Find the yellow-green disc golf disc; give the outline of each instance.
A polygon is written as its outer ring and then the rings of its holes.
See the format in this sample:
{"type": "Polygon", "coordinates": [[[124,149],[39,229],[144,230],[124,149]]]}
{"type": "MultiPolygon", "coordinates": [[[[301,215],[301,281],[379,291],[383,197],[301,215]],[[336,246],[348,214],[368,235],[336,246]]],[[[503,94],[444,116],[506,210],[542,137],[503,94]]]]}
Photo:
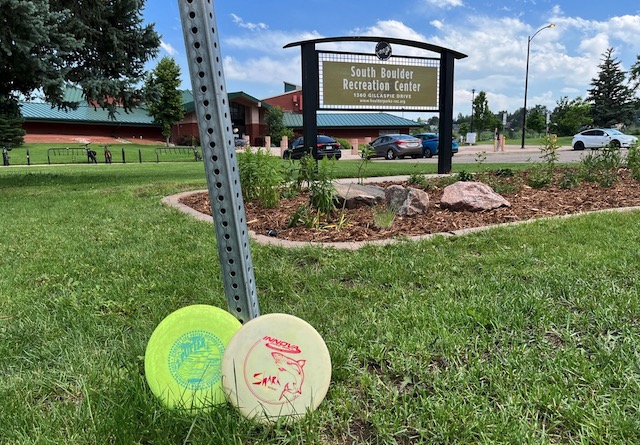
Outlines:
{"type": "Polygon", "coordinates": [[[268,314],[256,318],[244,324],[236,333],[227,346],[222,363],[222,384],[227,398],[245,417],[264,422],[273,422],[280,418],[296,420],[318,407],[327,393],[331,377],[331,362],[329,352],[323,339],[311,325],[297,317],[285,314],[268,314]]]}
{"type": "Polygon", "coordinates": [[[221,384],[221,363],[227,344],[241,326],[240,322],[228,312],[216,307],[205,305],[192,305],[175,311],[162,320],[151,335],[145,354],[145,376],[151,391],[166,407],[192,410],[205,408],[226,402],[221,384]]]}

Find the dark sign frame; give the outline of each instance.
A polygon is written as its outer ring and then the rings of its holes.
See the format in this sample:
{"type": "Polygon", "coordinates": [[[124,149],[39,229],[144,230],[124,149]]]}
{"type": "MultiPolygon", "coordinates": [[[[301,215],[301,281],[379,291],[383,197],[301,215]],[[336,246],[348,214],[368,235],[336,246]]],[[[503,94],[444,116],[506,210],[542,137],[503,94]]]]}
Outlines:
{"type": "Polygon", "coordinates": [[[319,57],[316,48],[317,44],[340,42],[376,42],[379,49],[381,41],[389,45],[393,44],[412,47],[440,54],[440,59],[438,89],[438,109],[433,111],[439,112],[440,122],[439,134],[440,138],[440,144],[438,160],[438,173],[443,174],[450,173],[451,169],[452,150],[453,96],[454,60],[466,58],[465,54],[432,44],[403,39],[367,36],[345,36],[339,37],[317,39],[288,43],[284,48],[301,46],[302,68],[303,128],[303,137],[306,144],[310,145],[314,155],[318,154],[315,142],[317,135],[317,112],[319,108],[319,57]],[[315,141],[311,145],[307,141],[315,141]]]}

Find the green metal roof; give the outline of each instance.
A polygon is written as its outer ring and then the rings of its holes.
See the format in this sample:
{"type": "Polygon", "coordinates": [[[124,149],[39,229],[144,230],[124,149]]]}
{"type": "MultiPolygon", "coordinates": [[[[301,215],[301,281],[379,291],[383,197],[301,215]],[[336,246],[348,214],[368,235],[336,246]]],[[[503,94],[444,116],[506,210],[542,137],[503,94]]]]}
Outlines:
{"type": "Polygon", "coordinates": [[[83,96],[83,92],[81,88],[73,86],[67,86],[65,89],[63,99],[64,101],[76,103],[86,103],[86,99],[83,96]]]}
{"type": "Polygon", "coordinates": [[[70,122],[117,124],[117,123],[133,125],[153,125],[153,118],[147,114],[146,110],[139,108],[135,108],[126,113],[123,110],[115,113],[115,119],[110,118],[107,110],[90,106],[80,106],[75,110],[60,110],[56,108],[52,108],[50,104],[44,103],[25,102],[21,104],[21,113],[26,121],[47,121],[70,122]]]}
{"type": "MultiPolygon", "coordinates": [[[[271,106],[265,102],[261,102],[260,100],[241,91],[242,92],[232,92],[227,94],[229,102],[239,99],[243,99],[247,101],[256,105],[260,104],[263,108],[270,108],[271,106]]],[[[184,109],[186,113],[189,113],[195,111],[195,104],[192,92],[189,90],[182,90],[182,104],[184,109]]]]}
{"type": "MultiPolygon", "coordinates": [[[[317,124],[318,128],[367,128],[371,127],[384,128],[401,128],[422,127],[420,123],[394,115],[386,113],[317,113],[317,124]]],[[[303,116],[300,114],[284,112],[284,126],[291,128],[303,128],[303,116]]]]}

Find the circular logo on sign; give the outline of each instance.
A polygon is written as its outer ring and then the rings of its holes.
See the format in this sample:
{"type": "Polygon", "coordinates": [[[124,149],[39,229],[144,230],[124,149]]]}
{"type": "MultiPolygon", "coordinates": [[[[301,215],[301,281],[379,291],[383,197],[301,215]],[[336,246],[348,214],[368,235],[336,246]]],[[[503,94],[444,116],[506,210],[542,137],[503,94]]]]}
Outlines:
{"type": "Polygon", "coordinates": [[[170,350],[168,358],[169,370],[172,376],[181,386],[190,390],[201,390],[209,388],[218,382],[221,377],[221,362],[224,352],[224,345],[218,338],[211,333],[203,330],[194,330],[184,334],[176,340],[170,350]]]}
{"type": "Polygon", "coordinates": [[[303,385],[305,377],[305,360],[301,358],[301,351],[299,347],[277,338],[265,336],[254,344],[246,355],[244,367],[244,376],[247,386],[253,395],[264,403],[275,405],[280,405],[291,402],[303,394],[303,385]]]}
{"type": "Polygon", "coordinates": [[[384,41],[379,41],[381,42],[378,42],[375,48],[375,53],[378,58],[382,60],[386,60],[390,58],[392,54],[392,50],[390,45],[389,43],[384,41]]]}

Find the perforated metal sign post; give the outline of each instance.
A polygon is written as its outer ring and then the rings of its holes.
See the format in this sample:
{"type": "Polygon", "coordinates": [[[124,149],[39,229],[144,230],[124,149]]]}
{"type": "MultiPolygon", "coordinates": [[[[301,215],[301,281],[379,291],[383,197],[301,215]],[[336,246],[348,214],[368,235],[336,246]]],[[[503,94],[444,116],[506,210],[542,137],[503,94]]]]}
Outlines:
{"type": "Polygon", "coordinates": [[[229,107],[214,9],[212,0],[178,0],[187,55],[207,181],[214,223],[214,227],[223,277],[223,283],[229,310],[241,323],[260,316],[249,242],[249,237],[241,189],[229,107]]]}

